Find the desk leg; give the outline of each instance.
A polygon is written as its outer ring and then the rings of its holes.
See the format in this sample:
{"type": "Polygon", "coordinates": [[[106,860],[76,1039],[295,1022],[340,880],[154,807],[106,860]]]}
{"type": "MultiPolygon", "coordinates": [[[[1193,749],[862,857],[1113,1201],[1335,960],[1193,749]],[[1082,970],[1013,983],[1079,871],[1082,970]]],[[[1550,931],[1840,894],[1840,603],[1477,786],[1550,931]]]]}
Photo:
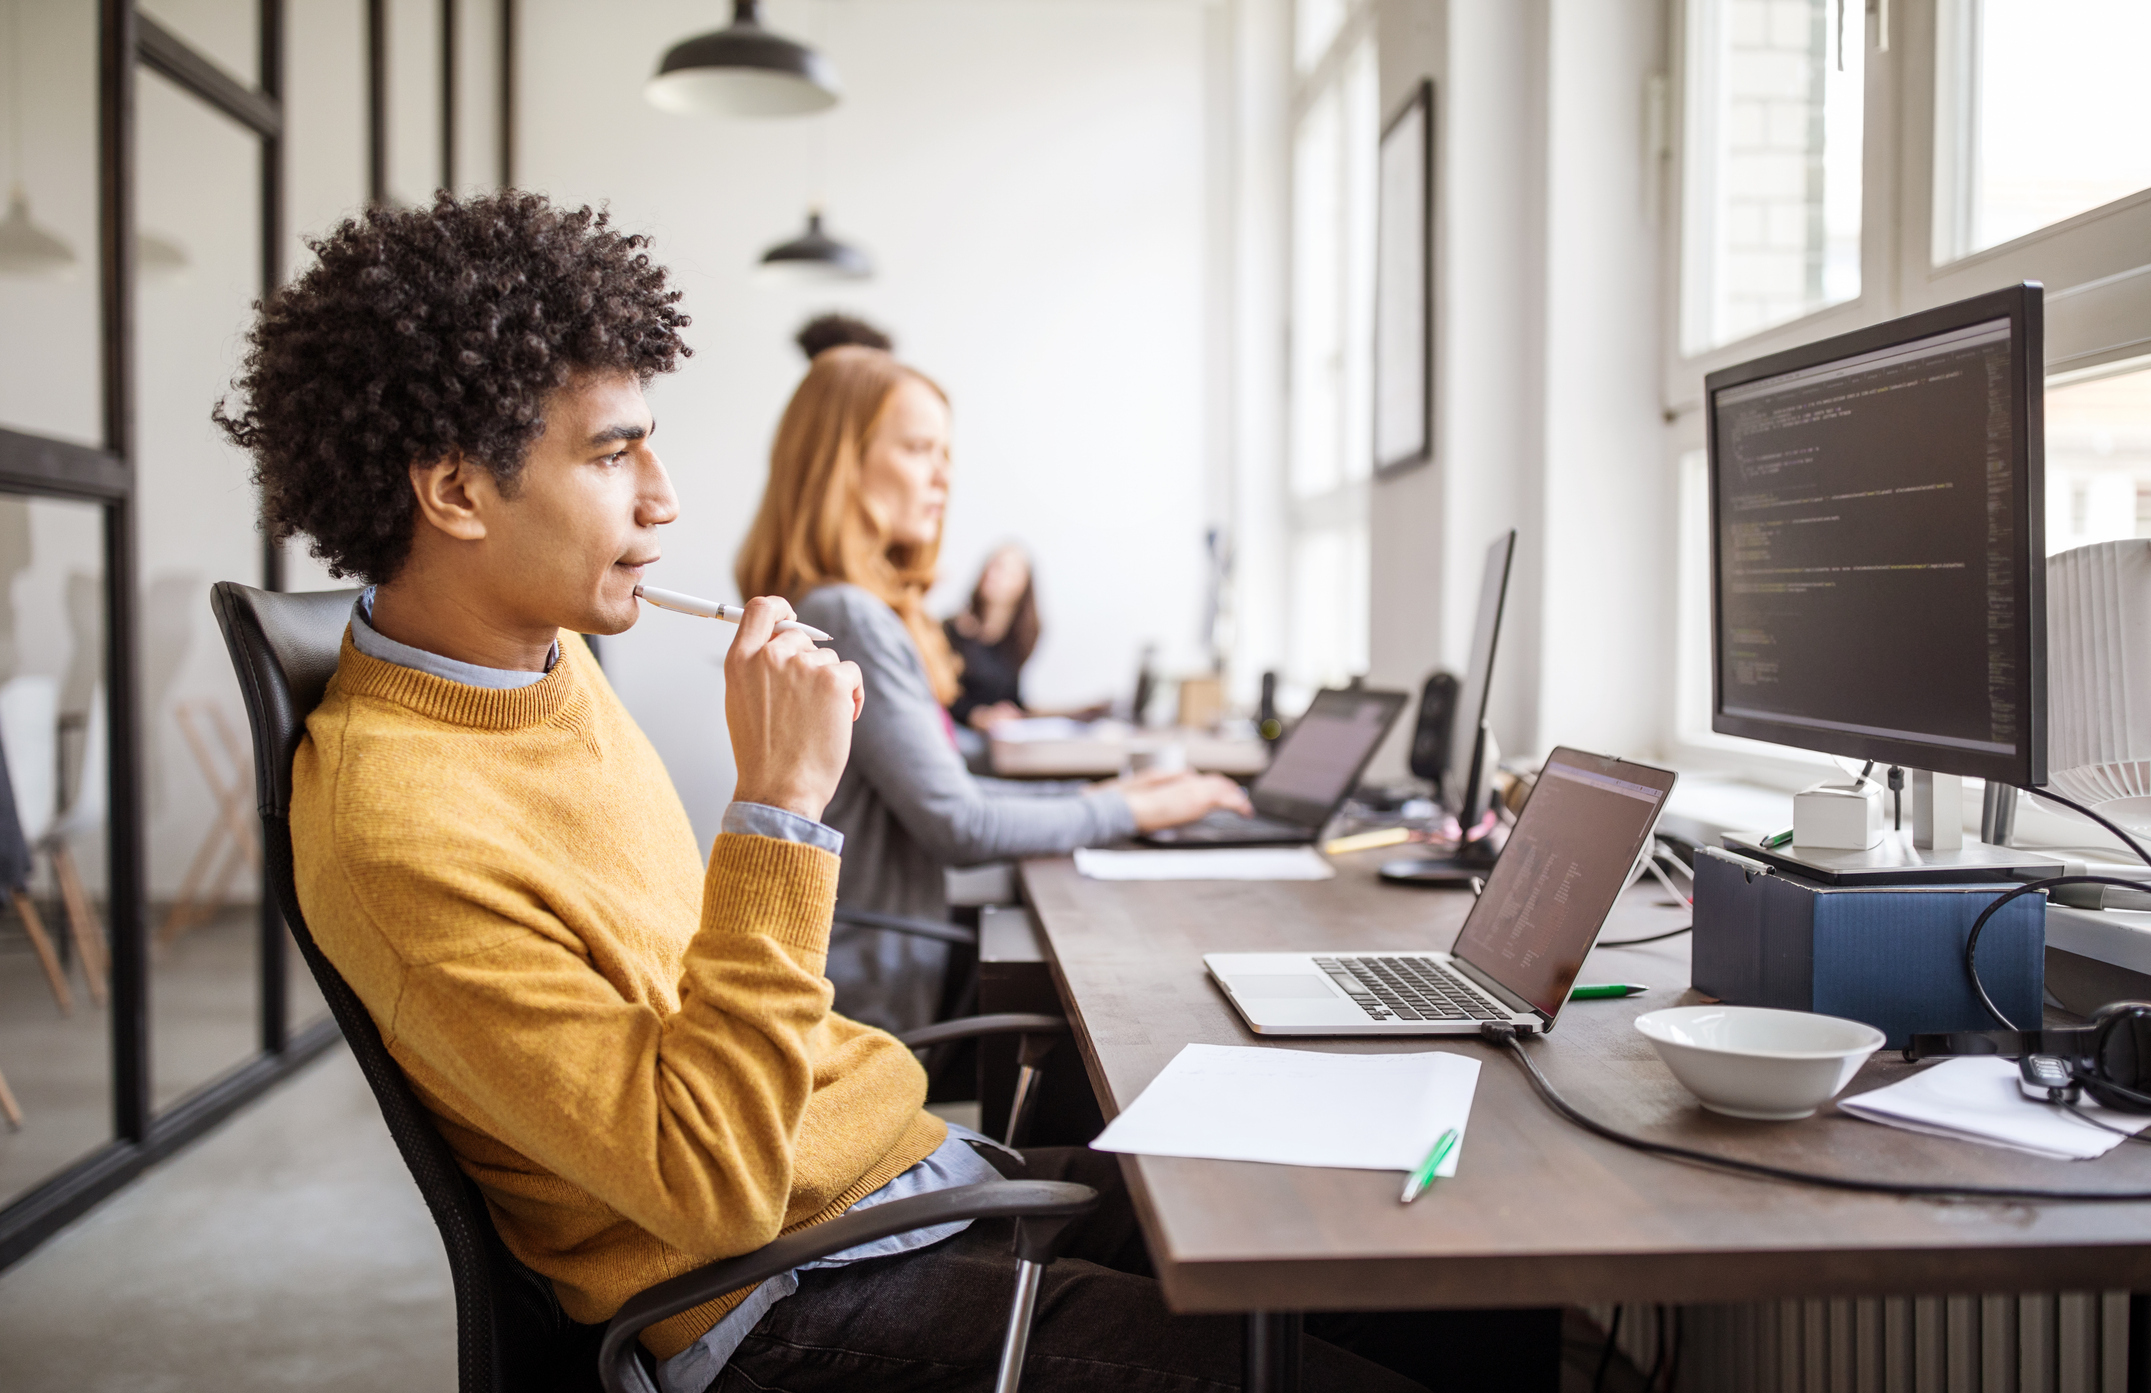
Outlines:
{"type": "Polygon", "coordinates": [[[2131,1294],[2129,1301],[2127,1368],[2125,1386],[2129,1393],[2147,1393],[2151,1388],[2151,1296],[2141,1292],[2131,1294]]]}
{"type": "Polygon", "coordinates": [[[1257,1312],[1246,1315],[1244,1393],[1299,1393],[1301,1382],[1303,1322],[1299,1313],[1257,1312]]]}

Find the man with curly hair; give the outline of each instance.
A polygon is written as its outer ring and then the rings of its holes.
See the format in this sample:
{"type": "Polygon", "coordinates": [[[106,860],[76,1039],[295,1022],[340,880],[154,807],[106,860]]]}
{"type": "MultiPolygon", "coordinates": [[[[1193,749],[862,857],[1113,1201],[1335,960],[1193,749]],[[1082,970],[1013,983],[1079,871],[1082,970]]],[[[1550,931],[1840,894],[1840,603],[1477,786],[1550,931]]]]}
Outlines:
{"type": "MultiPolygon", "coordinates": [[[[774,625],[792,614],[782,598],[752,599],[725,661],[724,713],[738,766],[737,790],[706,862],[665,769],[576,635],[620,633],[639,617],[634,589],[680,506],[656,453],[644,387],[689,352],[667,274],[601,214],[510,191],[416,210],[373,209],[315,243],[316,264],[264,304],[224,430],[253,457],[267,525],[277,540],[303,535],[332,572],[365,580],[327,692],[296,755],[291,819],[298,893],[318,943],[362,999],[518,1258],[550,1279],[568,1317],[596,1324],[643,1287],[865,1204],[1005,1174],[1079,1179],[1108,1193],[1043,1290],[1026,1379],[1034,1391],[1128,1381],[1193,1391],[1237,1382],[1235,1324],[1165,1312],[1112,1161],[1077,1149],[995,1157],[924,1110],[924,1072],[895,1038],[835,1015],[824,971],[842,838],[818,820],[843,769],[862,690],[855,666],[774,625]]],[[[960,1224],[888,1240],[714,1301],[646,1332],[664,1393],[740,1388],[985,1387],[991,1382],[1010,1281],[1005,1230],[960,1224]]],[[[1410,1389],[1387,1368],[1311,1341],[1313,1386],[1410,1389]]]]}

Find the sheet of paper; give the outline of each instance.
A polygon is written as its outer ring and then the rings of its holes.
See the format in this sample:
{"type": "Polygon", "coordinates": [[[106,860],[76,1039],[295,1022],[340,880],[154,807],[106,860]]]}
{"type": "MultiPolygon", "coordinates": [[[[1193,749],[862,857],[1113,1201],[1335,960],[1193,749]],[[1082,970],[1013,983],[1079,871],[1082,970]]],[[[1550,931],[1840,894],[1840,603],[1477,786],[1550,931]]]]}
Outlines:
{"type": "Polygon", "coordinates": [[[1420,1166],[1444,1130],[1454,1126],[1461,1134],[1438,1174],[1455,1175],[1474,1095],[1480,1062],[1465,1055],[1438,1050],[1395,1054],[1334,1054],[1306,1050],[1189,1044],[1092,1144],[1096,1149],[1128,1153],[1409,1172],[1420,1166]]]}
{"type": "Polygon", "coordinates": [[[1059,740],[1074,740],[1094,737],[1109,738],[1114,732],[1109,729],[1094,728],[1093,724],[1062,717],[1029,717],[1005,722],[994,727],[992,738],[998,741],[1018,743],[1059,740]]]}
{"type": "MultiPolygon", "coordinates": [[[[1995,1145],[2058,1159],[2090,1159],[2103,1155],[2126,1138],[2071,1114],[2069,1110],[2026,1098],[2020,1090],[2018,1065],[2013,1060],[1984,1056],[1942,1061],[1898,1083],[1838,1102],[1841,1109],[1863,1118],[1916,1131],[1995,1145]]],[[[2108,1126],[2138,1131],[2151,1124],[2151,1117],[2107,1110],[2085,1098],[2081,1110],[2108,1126]]]]}
{"type": "Polygon", "coordinates": [[[1329,862],[1310,846],[1276,848],[1248,848],[1121,850],[1078,849],[1074,854],[1077,871],[1087,878],[1115,881],[1314,881],[1331,879],[1336,874],[1329,862]]]}

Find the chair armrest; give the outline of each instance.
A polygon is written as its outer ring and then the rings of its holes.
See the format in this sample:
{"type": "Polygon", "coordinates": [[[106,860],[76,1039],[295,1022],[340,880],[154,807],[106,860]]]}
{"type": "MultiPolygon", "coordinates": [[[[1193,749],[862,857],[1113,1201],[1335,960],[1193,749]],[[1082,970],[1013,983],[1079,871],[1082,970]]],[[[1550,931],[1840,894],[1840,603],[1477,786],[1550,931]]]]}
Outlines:
{"type": "Polygon", "coordinates": [[[935,1023],[906,1032],[896,1037],[907,1047],[915,1050],[953,1041],[1000,1034],[1052,1035],[1067,1034],[1070,1028],[1068,1021],[1060,1016],[1025,1013],[1006,1013],[976,1016],[935,1023]]]}
{"type": "Polygon", "coordinates": [[[839,926],[890,931],[965,946],[976,946],[978,936],[974,930],[958,925],[850,908],[839,903],[834,910],[834,923],[839,926]]]}
{"type": "MultiPolygon", "coordinates": [[[[727,1293],[752,1286],[804,1264],[856,1246],[914,1230],[959,1221],[994,1218],[1042,1221],[1040,1237],[1055,1241],[1068,1223],[1094,1209],[1099,1195],[1088,1186],[1053,1181],[998,1181],[941,1190],[875,1205],[777,1239],[751,1253],[718,1261],[652,1286],[627,1301],[608,1325],[600,1354],[600,1375],[607,1393],[627,1393],[642,1386],[639,1369],[634,1368],[636,1340],[644,1329],[727,1293]]],[[[1029,1261],[1050,1260],[1050,1253],[1036,1253],[1037,1239],[1028,1244],[1019,1221],[1019,1249],[1029,1261]]]]}

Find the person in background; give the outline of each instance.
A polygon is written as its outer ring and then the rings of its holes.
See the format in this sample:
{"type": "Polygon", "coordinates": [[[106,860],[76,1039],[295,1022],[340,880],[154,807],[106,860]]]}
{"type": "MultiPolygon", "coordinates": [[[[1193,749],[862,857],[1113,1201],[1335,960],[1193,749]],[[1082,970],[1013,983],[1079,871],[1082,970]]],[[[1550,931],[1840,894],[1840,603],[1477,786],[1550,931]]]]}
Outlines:
{"type": "Polygon", "coordinates": [[[1035,650],[1041,632],[1031,564],[1021,547],[1009,544],[996,549],[983,568],[967,607],[944,623],[945,633],[961,665],[959,694],[949,708],[954,721],[973,730],[990,733],[994,727],[1027,714],[1020,692],[1022,668],[1035,650]]]}
{"type": "Polygon", "coordinates": [[[828,349],[841,346],[862,346],[892,353],[895,344],[888,334],[862,319],[830,311],[810,319],[796,334],[794,341],[810,362],[828,349]]]}
{"type": "MultiPolygon", "coordinates": [[[[945,920],[944,869],[1024,856],[1056,854],[1198,819],[1215,808],[1246,808],[1244,792],[1226,778],[1185,773],[1143,776],[1102,785],[1015,783],[976,778],[964,766],[946,707],[960,692],[959,666],[945,633],[925,612],[924,597],[934,581],[949,486],[950,414],[946,396],[933,382],[881,350],[843,345],[817,354],[779,422],[767,487],[735,566],[742,595],[784,595],[805,622],[831,633],[835,652],[860,665],[866,696],[847,766],[823,819],[846,839],[838,892],[842,902],[860,909],[945,920]]],[[[843,935],[833,944],[827,969],[841,1011],[891,1030],[909,1029],[933,1020],[943,999],[947,945],[891,932],[843,935]]]]}

